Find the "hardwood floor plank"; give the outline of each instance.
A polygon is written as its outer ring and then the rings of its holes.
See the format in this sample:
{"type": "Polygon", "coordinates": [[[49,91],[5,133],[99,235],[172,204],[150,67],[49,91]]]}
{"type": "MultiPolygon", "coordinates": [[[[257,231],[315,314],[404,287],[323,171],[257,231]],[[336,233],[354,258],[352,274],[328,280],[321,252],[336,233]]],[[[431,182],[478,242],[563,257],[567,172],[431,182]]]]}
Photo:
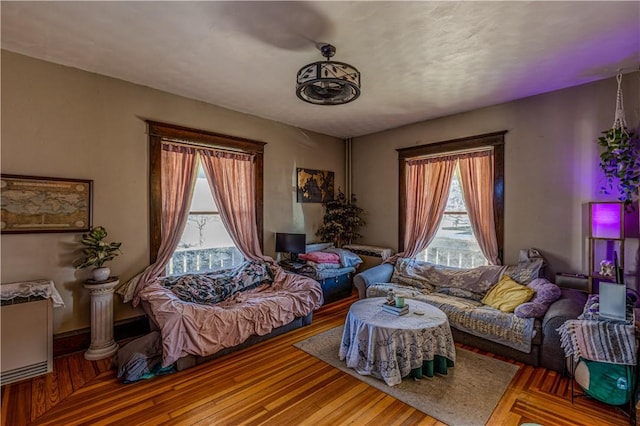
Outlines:
{"type": "Polygon", "coordinates": [[[6,414],[6,418],[3,414],[2,424],[9,426],[30,424],[31,420],[32,392],[31,393],[32,380],[24,380],[10,385],[8,401],[6,414]]]}
{"type": "Polygon", "coordinates": [[[82,389],[86,382],[84,375],[82,371],[82,365],[81,360],[76,354],[72,354],[65,358],[67,358],[71,380],[71,384],[74,391],[82,389]]]}
{"type": "Polygon", "coordinates": [[[31,420],[34,420],[45,412],[46,412],[46,389],[45,376],[39,376],[31,379],[31,390],[32,394],[31,403],[31,410],[30,414],[31,420]]]}
{"type": "Polygon", "coordinates": [[[54,359],[54,370],[56,374],[56,384],[58,391],[58,402],[63,400],[73,393],[72,381],[69,369],[68,357],[61,357],[54,359]]]}
{"type": "Polygon", "coordinates": [[[6,419],[8,415],[9,400],[10,390],[13,389],[9,386],[2,386],[0,389],[0,420],[2,425],[4,425],[4,419],[6,419]]]}
{"type": "MultiPolygon", "coordinates": [[[[353,297],[323,307],[315,313],[312,324],[182,372],[127,385],[122,384],[111,369],[111,360],[85,361],[82,353],[66,355],[53,361],[55,373],[1,387],[2,426],[45,425],[190,425],[194,424],[249,425],[391,425],[406,426],[421,425],[444,426],[439,421],[292,346],[295,343],[343,324],[350,304],[357,299],[353,297]]],[[[571,381],[558,373],[525,365],[463,345],[456,346],[511,363],[520,367],[489,420],[488,425],[519,425],[528,422],[550,425],[628,425],[629,419],[616,408],[581,396],[571,403],[571,381]]]]}

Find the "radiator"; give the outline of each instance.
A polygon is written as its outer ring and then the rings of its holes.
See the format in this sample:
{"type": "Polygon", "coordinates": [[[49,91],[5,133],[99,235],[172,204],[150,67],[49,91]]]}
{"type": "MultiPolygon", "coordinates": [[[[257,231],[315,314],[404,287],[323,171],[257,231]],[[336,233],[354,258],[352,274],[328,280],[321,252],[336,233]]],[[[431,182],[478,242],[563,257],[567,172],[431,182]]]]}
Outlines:
{"type": "Polygon", "coordinates": [[[17,298],[11,301],[4,301],[0,309],[1,332],[0,337],[0,381],[2,385],[52,372],[53,368],[52,353],[52,328],[52,298],[33,297],[17,298]]]}

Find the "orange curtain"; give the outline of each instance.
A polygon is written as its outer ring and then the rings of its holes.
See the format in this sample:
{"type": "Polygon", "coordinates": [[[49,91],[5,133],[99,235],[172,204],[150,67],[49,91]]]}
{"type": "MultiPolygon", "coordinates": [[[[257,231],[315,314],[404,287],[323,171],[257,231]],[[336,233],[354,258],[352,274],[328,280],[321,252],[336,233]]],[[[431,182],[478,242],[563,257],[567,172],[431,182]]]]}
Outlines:
{"type": "Polygon", "coordinates": [[[493,184],[494,180],[493,159],[493,151],[485,151],[462,155],[459,160],[460,174],[464,198],[473,232],[484,255],[492,266],[500,264],[494,217],[494,201],[493,184]]]}
{"type": "Polygon", "coordinates": [[[272,260],[262,254],[259,243],[256,221],[255,190],[254,179],[255,171],[253,155],[206,150],[200,150],[203,165],[215,203],[218,207],[221,219],[236,246],[245,257],[252,260],[272,260]]]}
{"type": "Polygon", "coordinates": [[[406,209],[404,244],[405,250],[398,257],[413,258],[427,247],[434,237],[441,222],[448,197],[452,177],[456,162],[456,157],[439,157],[435,158],[411,160],[407,162],[406,209]]]}
{"type": "MultiPolygon", "coordinates": [[[[139,302],[138,292],[148,283],[165,274],[165,268],[172,256],[182,236],[187,220],[197,172],[197,154],[195,148],[167,144],[163,144],[161,153],[162,169],[161,189],[162,203],[161,242],[155,262],[149,266],[141,273],[125,284],[129,289],[133,289],[133,306],[137,306],[139,302]]],[[[127,302],[131,296],[131,291],[126,289],[118,292],[124,296],[124,301],[127,302]]]]}

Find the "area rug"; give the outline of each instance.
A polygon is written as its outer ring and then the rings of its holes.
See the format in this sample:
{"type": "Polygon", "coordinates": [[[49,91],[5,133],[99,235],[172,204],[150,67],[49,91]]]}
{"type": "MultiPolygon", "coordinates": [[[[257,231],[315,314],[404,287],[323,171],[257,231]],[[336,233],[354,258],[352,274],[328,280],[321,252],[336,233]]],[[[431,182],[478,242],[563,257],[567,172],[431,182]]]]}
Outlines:
{"type": "Polygon", "coordinates": [[[519,368],[515,365],[459,348],[456,349],[457,357],[455,366],[448,370],[448,375],[438,375],[418,381],[408,378],[403,379],[402,383],[393,387],[386,385],[384,381],[368,376],[359,375],[355,370],[346,367],[346,363],[339,360],[338,354],[343,328],[340,326],[297,343],[294,346],[327,363],[355,377],[434,418],[451,426],[462,426],[485,425],[519,368]]]}

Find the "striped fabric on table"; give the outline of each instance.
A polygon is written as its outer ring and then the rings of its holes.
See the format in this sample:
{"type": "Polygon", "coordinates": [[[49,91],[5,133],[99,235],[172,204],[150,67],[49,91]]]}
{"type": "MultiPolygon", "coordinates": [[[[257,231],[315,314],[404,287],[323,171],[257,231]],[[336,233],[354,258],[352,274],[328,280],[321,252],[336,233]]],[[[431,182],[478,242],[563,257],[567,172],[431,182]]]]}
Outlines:
{"type": "Polygon", "coordinates": [[[622,322],[591,320],[567,320],[558,330],[561,337],[561,344],[567,356],[573,356],[575,360],[582,358],[594,361],[628,365],[636,365],[636,342],[634,325],[622,322]]]}

